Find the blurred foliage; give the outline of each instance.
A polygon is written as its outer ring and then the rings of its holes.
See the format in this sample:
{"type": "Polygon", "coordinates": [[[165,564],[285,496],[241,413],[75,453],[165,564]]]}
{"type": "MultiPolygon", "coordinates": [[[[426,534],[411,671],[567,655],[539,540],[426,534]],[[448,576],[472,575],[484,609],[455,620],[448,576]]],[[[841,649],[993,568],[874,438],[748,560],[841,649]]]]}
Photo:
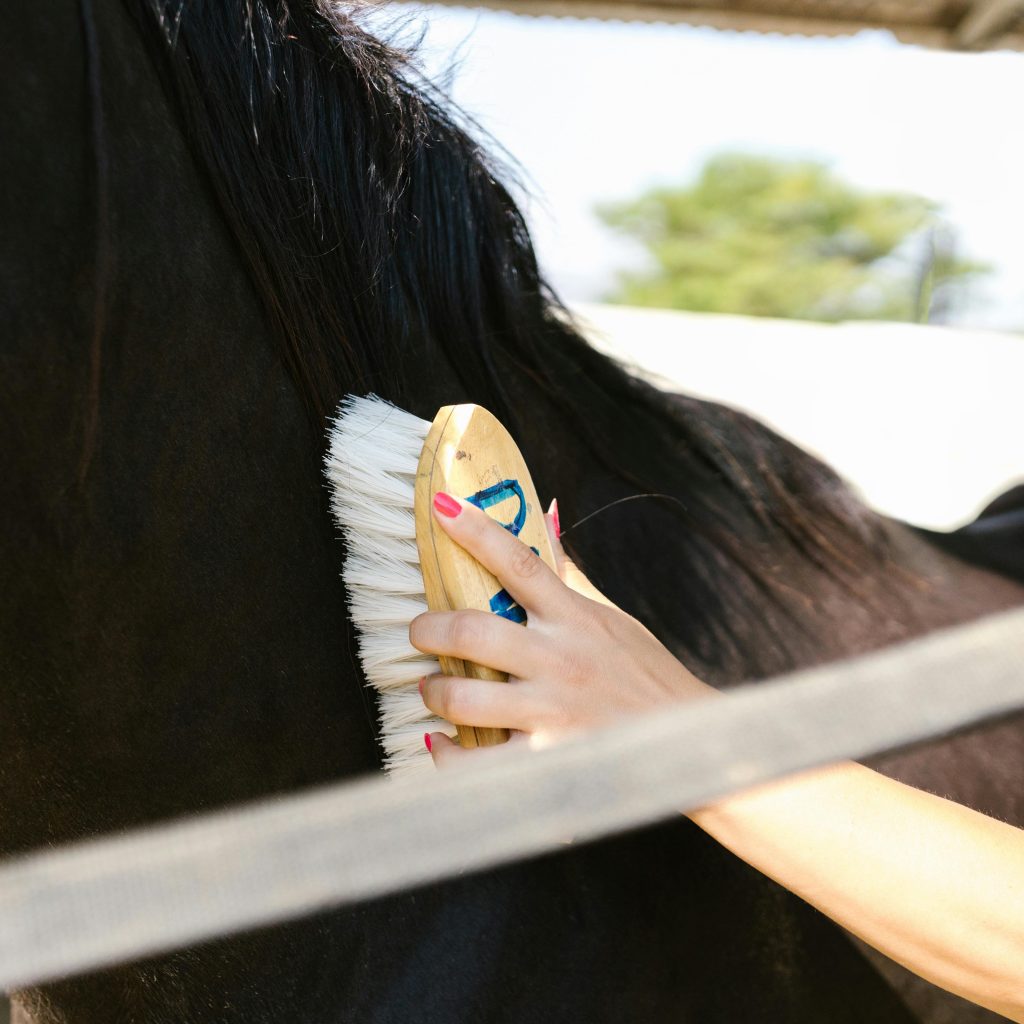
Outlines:
{"type": "Polygon", "coordinates": [[[602,205],[596,212],[607,225],[640,243],[654,260],[652,270],[622,273],[609,301],[644,306],[827,321],[866,319],[936,321],[945,319],[963,296],[966,284],[990,271],[987,265],[960,259],[954,230],[942,220],[937,204],[913,194],[864,192],[840,180],[823,163],[785,161],[743,154],[726,154],[709,159],[691,186],[654,188],[632,201],[602,205]]]}

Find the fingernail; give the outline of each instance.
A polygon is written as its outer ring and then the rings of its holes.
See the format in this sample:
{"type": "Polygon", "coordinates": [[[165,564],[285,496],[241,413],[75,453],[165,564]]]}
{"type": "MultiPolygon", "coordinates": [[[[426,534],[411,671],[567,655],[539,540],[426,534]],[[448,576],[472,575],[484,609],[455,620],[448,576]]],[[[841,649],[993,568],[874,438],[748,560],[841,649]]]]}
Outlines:
{"type": "Polygon", "coordinates": [[[425,676],[419,680],[418,685],[419,694],[422,696],[425,683],[425,676]]]}
{"type": "Polygon", "coordinates": [[[556,539],[560,539],[561,533],[557,499],[553,499],[550,508],[550,513],[552,516],[556,537],[556,539]]]}
{"type": "Polygon", "coordinates": [[[443,492],[438,492],[434,497],[433,502],[435,509],[444,516],[451,518],[458,516],[461,511],[461,505],[453,498],[449,495],[443,492]]]}
{"type": "Polygon", "coordinates": [[[428,752],[432,752],[432,742],[429,733],[424,733],[424,743],[426,748],[428,752]]]}

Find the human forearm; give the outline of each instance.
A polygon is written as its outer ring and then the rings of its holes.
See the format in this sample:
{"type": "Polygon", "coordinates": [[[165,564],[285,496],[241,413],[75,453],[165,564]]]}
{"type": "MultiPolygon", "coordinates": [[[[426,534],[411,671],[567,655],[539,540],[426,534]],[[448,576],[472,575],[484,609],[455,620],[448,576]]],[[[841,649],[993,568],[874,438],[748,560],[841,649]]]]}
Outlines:
{"type": "Polygon", "coordinates": [[[950,802],[903,785],[856,764],[844,763],[740,794],[690,815],[698,825],[744,860],[788,888],[876,948],[931,981],[1019,1021],[1024,1019],[1024,832],[950,802]]]}

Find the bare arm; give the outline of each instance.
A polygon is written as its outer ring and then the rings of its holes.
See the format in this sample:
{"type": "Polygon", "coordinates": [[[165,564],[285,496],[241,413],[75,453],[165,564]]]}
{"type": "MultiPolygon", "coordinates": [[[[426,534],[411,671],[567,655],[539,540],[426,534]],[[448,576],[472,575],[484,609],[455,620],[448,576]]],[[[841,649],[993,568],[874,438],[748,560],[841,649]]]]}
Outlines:
{"type": "Polygon", "coordinates": [[[734,796],[691,815],[700,827],[743,859],[801,897],[877,949],[933,983],[1014,1019],[1024,1022],[1024,832],[952,802],[903,785],[859,765],[846,762],[734,796]]]}
{"type": "MultiPolygon", "coordinates": [[[[853,763],[841,763],[737,795],[691,814],[694,821],[727,848],[887,955],[936,984],[1019,1021],[1024,1021],[1024,832],[968,809],[900,784],[853,763]]],[[[526,630],[482,612],[428,613],[413,621],[409,637],[420,650],[460,656],[510,671],[509,685],[437,676],[424,680],[423,698],[431,709],[454,723],[513,727],[516,742],[546,743],[572,732],[672,701],[710,699],[718,695],[690,673],[640,624],[608,602],[561,553],[560,579],[521,544],[474,507],[462,503],[457,516],[436,516],[450,535],[493,572],[530,615],[526,630]]],[[[482,753],[460,749],[440,732],[431,736],[434,760],[440,765],[471,761],[482,753]]]]}

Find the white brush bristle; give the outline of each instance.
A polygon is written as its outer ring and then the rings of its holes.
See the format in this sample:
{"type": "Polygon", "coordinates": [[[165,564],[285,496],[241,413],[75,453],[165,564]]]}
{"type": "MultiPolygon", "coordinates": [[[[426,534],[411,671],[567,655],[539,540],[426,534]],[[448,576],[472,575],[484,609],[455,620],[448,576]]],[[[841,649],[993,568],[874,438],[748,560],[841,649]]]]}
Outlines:
{"type": "Polygon", "coordinates": [[[414,482],[421,451],[431,424],[376,397],[346,397],[331,428],[325,466],[331,488],[331,508],[347,544],[347,556],[343,572],[364,673],[377,692],[385,768],[392,774],[407,774],[432,766],[423,742],[424,731],[450,731],[450,725],[427,711],[417,690],[420,677],[441,671],[437,660],[414,649],[408,641],[408,623],[427,608],[415,537],[414,482]]]}

